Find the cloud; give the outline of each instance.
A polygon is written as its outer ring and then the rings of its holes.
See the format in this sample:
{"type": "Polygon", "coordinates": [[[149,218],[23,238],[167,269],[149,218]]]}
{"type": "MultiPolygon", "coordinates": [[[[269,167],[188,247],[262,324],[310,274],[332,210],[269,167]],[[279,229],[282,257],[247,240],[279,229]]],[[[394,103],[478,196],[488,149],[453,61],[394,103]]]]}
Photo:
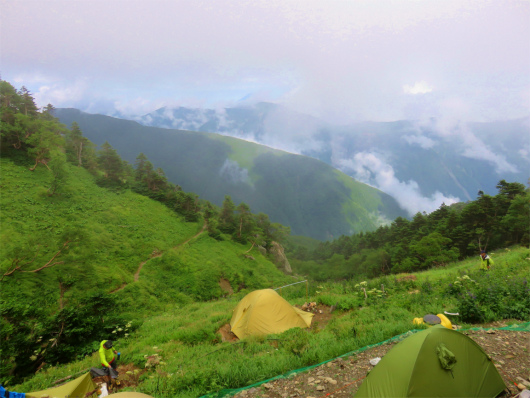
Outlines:
{"type": "Polygon", "coordinates": [[[355,155],[353,159],[344,159],[338,162],[341,169],[345,172],[351,175],[356,179],[369,185],[373,186],[394,197],[402,208],[408,212],[411,216],[418,212],[424,212],[429,213],[439,208],[442,203],[448,205],[459,202],[459,198],[444,195],[437,191],[429,197],[422,196],[418,183],[412,180],[405,182],[399,181],[396,177],[392,166],[385,162],[380,155],[372,152],[360,152],[355,155]]]}
{"type": "Polygon", "coordinates": [[[423,127],[428,127],[435,134],[449,142],[453,145],[460,154],[468,158],[486,161],[493,164],[497,173],[501,175],[504,173],[515,173],[519,172],[516,166],[510,163],[504,155],[495,153],[494,149],[489,146],[472,132],[466,123],[458,119],[447,118],[431,119],[423,123],[423,127]]]}
{"type": "MultiPolygon", "coordinates": [[[[376,1],[280,0],[154,1],[142,0],[118,1],[61,0],[47,1],[3,1],[0,25],[2,44],[2,78],[12,81],[14,76],[31,91],[38,91],[35,77],[53,75],[70,82],[80,78],[90,82],[83,104],[121,106],[123,112],[127,99],[143,98],[148,106],[163,98],[162,106],[180,105],[188,107],[222,101],[236,101],[250,94],[249,99],[282,102],[299,111],[339,123],[363,120],[390,121],[409,117],[406,110],[417,109],[416,101],[436,95],[439,100],[456,97],[463,98],[471,105],[463,120],[506,119],[528,115],[528,94],[530,85],[528,48],[530,3],[522,1],[460,1],[428,2],[381,0],[376,1]]],[[[67,98],[58,95],[52,98],[56,107],[71,106],[67,98]]],[[[438,116],[437,100],[426,116],[438,116]]]]}
{"type": "Polygon", "coordinates": [[[424,149],[429,149],[435,146],[436,145],[436,141],[435,141],[430,138],[423,135],[406,135],[401,137],[403,139],[411,145],[416,144],[423,148],[424,149]]]}
{"type": "Polygon", "coordinates": [[[530,157],[530,145],[525,145],[524,147],[518,150],[518,154],[519,154],[521,158],[525,159],[529,159],[530,157]]]}
{"type": "Polygon", "coordinates": [[[433,91],[433,88],[430,86],[424,81],[419,81],[421,82],[417,82],[412,86],[408,85],[404,85],[403,88],[403,92],[406,94],[415,95],[420,94],[424,94],[429,93],[433,91]]]}
{"type": "Polygon", "coordinates": [[[264,133],[261,137],[261,142],[265,145],[284,150],[291,153],[301,154],[305,152],[317,151],[321,151],[323,146],[326,145],[325,141],[318,138],[318,133],[322,125],[322,121],[309,117],[306,115],[292,112],[284,107],[276,107],[268,112],[264,121],[264,133]]]}
{"type": "Polygon", "coordinates": [[[63,107],[73,107],[85,100],[88,87],[87,81],[83,79],[79,79],[72,82],[66,82],[43,77],[38,83],[38,89],[34,94],[34,98],[38,106],[42,107],[50,103],[53,105],[58,104],[62,104],[63,107]],[[42,82],[46,82],[43,84],[39,84],[42,82]]]}
{"type": "Polygon", "coordinates": [[[143,115],[152,110],[158,108],[162,106],[163,102],[161,101],[154,102],[147,98],[136,96],[138,97],[126,98],[121,98],[114,101],[114,109],[121,115],[127,116],[138,115],[143,115]],[[148,112],[145,110],[149,110],[148,112]]]}
{"type": "Polygon", "coordinates": [[[234,184],[242,183],[246,184],[250,182],[247,169],[241,168],[237,162],[229,159],[226,159],[219,171],[219,175],[234,184]]]}

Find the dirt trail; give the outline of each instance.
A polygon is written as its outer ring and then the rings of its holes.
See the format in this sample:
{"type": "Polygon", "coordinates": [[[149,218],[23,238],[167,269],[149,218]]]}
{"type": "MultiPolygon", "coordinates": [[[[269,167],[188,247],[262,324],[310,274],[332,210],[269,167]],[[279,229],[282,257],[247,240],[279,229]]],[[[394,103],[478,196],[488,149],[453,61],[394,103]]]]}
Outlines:
{"type": "MultiPolygon", "coordinates": [[[[134,280],[135,282],[139,280],[140,273],[143,267],[149,260],[162,256],[164,252],[160,252],[154,249],[149,259],[144,261],[140,263],[138,268],[134,275],[134,280]]],[[[172,248],[176,249],[182,246],[201,235],[205,231],[207,227],[207,223],[205,221],[200,231],[196,234],[185,241],[172,248]]],[[[123,289],[128,285],[125,282],[123,285],[112,291],[109,293],[115,293],[123,289]]]]}

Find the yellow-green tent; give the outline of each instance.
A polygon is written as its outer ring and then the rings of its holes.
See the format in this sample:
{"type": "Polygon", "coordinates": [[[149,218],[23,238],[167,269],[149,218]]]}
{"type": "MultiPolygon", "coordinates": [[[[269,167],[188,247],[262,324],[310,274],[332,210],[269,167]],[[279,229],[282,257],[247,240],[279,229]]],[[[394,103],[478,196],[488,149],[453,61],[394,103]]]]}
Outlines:
{"type": "MultiPolygon", "coordinates": [[[[26,396],[38,398],[48,397],[53,398],[85,398],[87,393],[94,391],[97,387],[92,380],[90,373],[86,373],[86,374],[60,386],[40,391],[26,393],[26,396]]],[[[91,396],[97,397],[97,391],[91,396]]]]}
{"type": "Polygon", "coordinates": [[[239,303],[234,310],[230,324],[232,332],[241,339],[251,335],[263,335],[280,333],[294,327],[306,328],[310,326],[312,318],[314,314],[303,311],[291,305],[275,291],[271,289],[264,289],[252,292],[245,296],[239,303]]]}
{"type": "Polygon", "coordinates": [[[388,397],[399,398],[412,397],[465,398],[493,398],[498,396],[506,387],[504,382],[492,360],[477,343],[463,333],[448,329],[441,325],[437,325],[416,333],[408,337],[393,347],[371,371],[366,378],[355,395],[355,398],[371,398],[388,397]]]}

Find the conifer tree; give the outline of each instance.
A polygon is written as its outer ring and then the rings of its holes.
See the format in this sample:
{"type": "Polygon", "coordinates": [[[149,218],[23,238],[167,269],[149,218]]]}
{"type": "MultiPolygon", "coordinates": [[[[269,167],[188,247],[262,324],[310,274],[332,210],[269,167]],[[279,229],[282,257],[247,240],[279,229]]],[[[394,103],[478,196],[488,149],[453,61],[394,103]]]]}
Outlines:
{"type": "Polygon", "coordinates": [[[237,240],[243,243],[247,241],[252,236],[256,229],[256,225],[249,206],[242,202],[237,206],[236,211],[237,212],[236,221],[237,225],[236,226],[235,236],[237,240]]]}
{"type": "Polygon", "coordinates": [[[102,170],[104,174],[104,178],[108,181],[112,183],[120,183],[124,175],[124,166],[122,160],[115,149],[106,141],[105,142],[98,153],[98,163],[102,170]]]}
{"type": "Polygon", "coordinates": [[[36,116],[38,113],[38,108],[35,103],[33,97],[29,91],[26,87],[22,86],[21,90],[19,91],[20,103],[19,108],[20,112],[27,116],[36,116]]]}
{"type": "Polygon", "coordinates": [[[225,197],[219,217],[219,228],[222,232],[230,234],[236,230],[236,221],[234,213],[235,206],[230,196],[226,195],[225,197]]]}
{"type": "Polygon", "coordinates": [[[24,140],[28,146],[28,154],[35,159],[35,165],[29,170],[35,170],[38,164],[42,164],[49,168],[47,164],[55,151],[62,151],[65,145],[63,135],[65,132],[64,126],[53,120],[40,121],[36,131],[24,140]]]}
{"type": "Polygon", "coordinates": [[[69,161],[80,167],[81,166],[90,169],[94,167],[95,155],[94,146],[83,134],[77,122],[73,122],[70,131],[66,133],[65,139],[66,141],[66,154],[69,161]]]}

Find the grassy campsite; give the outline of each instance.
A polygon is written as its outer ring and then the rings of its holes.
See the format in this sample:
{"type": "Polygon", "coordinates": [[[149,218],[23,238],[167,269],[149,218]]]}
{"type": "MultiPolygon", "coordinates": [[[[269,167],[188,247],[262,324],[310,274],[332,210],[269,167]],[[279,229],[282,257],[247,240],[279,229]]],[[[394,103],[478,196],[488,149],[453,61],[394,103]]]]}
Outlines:
{"type": "MultiPolygon", "coordinates": [[[[314,323],[309,330],[295,328],[281,334],[232,342],[222,342],[218,330],[229,321],[234,307],[245,292],[204,303],[177,304],[154,316],[145,315],[137,329],[134,324],[114,325],[119,333],[127,331],[127,326],[135,330],[116,340],[123,357],[122,362],[130,367],[123,376],[125,384],[130,383],[132,389],[158,397],[196,397],[227,389],[238,389],[301,368],[324,362],[350,352],[384,341],[418,327],[412,324],[412,318],[428,313],[459,312],[461,317],[452,318],[459,326],[464,327],[506,318],[505,325],[519,324],[529,318],[523,311],[530,306],[527,281],[529,251],[524,248],[513,248],[495,254],[496,266],[488,273],[480,272],[474,259],[452,264],[443,270],[428,271],[415,275],[401,275],[365,281],[316,285],[310,284],[307,298],[305,283],[282,290],[285,298],[298,307],[308,300],[317,302],[320,308],[327,309],[332,305],[337,307],[325,324],[314,323]],[[364,283],[368,295],[367,299],[360,287],[364,283]],[[382,294],[381,285],[386,293],[382,294]]],[[[97,354],[91,354],[80,360],[38,372],[30,381],[15,387],[22,391],[32,391],[50,386],[50,382],[98,365],[97,354]]],[[[515,360],[529,361],[528,343],[525,348],[519,350],[515,360]]],[[[507,347],[504,356],[512,352],[507,347]]]]}

